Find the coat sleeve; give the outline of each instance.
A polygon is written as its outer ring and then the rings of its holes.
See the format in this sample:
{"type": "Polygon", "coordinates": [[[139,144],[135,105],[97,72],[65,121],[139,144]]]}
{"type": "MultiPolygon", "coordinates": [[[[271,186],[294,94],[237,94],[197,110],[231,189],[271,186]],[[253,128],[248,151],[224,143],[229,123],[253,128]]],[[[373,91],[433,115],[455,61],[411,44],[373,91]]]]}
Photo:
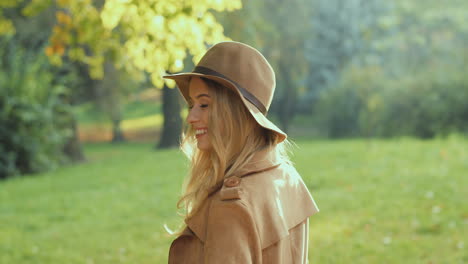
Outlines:
{"type": "Polygon", "coordinates": [[[227,201],[217,201],[212,204],[211,210],[208,220],[208,229],[205,244],[205,263],[210,264],[218,263],[229,264],[239,263],[252,264],[261,263],[261,245],[255,223],[251,214],[245,204],[240,200],[229,200],[227,201]]]}

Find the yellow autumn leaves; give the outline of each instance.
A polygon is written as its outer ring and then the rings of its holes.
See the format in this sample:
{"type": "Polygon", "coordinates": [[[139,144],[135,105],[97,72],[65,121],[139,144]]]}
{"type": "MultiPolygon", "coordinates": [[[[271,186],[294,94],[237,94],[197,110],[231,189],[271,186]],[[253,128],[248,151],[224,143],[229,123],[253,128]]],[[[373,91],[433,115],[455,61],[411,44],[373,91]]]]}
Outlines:
{"type": "Polygon", "coordinates": [[[183,70],[184,60],[187,55],[187,50],[193,57],[196,63],[206,51],[206,45],[228,39],[223,34],[223,29],[208,9],[223,10],[232,10],[241,6],[240,1],[156,1],[147,1],[133,2],[122,0],[107,0],[101,13],[102,24],[105,28],[124,37],[121,49],[124,60],[130,62],[139,70],[149,72],[154,85],[161,88],[165,83],[170,86],[175,86],[171,80],[164,80],[160,77],[167,72],[177,72],[183,70]]]}
{"type": "Polygon", "coordinates": [[[50,57],[56,54],[60,56],[63,56],[65,52],[65,46],[70,45],[70,35],[69,31],[72,25],[72,20],[69,15],[62,11],[58,11],[56,14],[56,18],[57,24],[53,27],[53,32],[50,38],[50,45],[46,47],[45,52],[50,57]]]}
{"type": "Polygon", "coordinates": [[[201,57],[205,52],[208,45],[221,41],[228,40],[223,33],[223,28],[216,20],[211,11],[229,11],[241,8],[241,0],[189,0],[185,1],[173,0],[160,1],[144,0],[137,1],[121,0],[106,0],[103,7],[99,9],[89,0],[78,1],[62,0],[56,0],[57,5],[63,9],[56,13],[57,24],[50,39],[50,45],[46,49],[46,53],[52,61],[60,62],[60,57],[67,56],[71,59],[87,63],[90,67],[90,73],[93,78],[103,78],[103,72],[102,67],[105,60],[111,59],[116,66],[124,69],[130,73],[146,72],[150,74],[151,81],[157,87],[161,88],[165,84],[171,87],[175,86],[173,80],[162,80],[162,75],[181,71],[184,67],[184,61],[188,54],[192,55],[194,63],[198,62],[201,57]]]}
{"type": "MultiPolygon", "coordinates": [[[[60,65],[63,58],[86,63],[89,67],[90,76],[94,78],[103,78],[103,63],[107,60],[111,60],[116,66],[125,70],[135,76],[140,76],[144,72],[149,73],[153,84],[157,87],[163,87],[164,83],[172,88],[175,84],[170,80],[163,80],[161,76],[169,72],[174,73],[184,69],[184,61],[188,55],[192,55],[194,63],[198,62],[208,46],[217,42],[228,40],[223,33],[223,28],[216,20],[212,13],[214,9],[219,12],[236,10],[242,7],[241,0],[157,0],[141,0],[137,1],[123,0],[105,0],[104,6],[95,6],[96,2],[91,0],[74,1],[70,0],[32,0],[21,10],[25,16],[32,16],[54,5],[56,10],[56,22],[49,40],[49,44],[45,49],[45,53],[53,64],[60,65]]],[[[0,34],[14,33],[14,28],[11,22],[3,17],[0,12],[0,34]]],[[[0,3],[0,7],[15,6],[19,5],[19,0],[5,0],[0,3]]]]}

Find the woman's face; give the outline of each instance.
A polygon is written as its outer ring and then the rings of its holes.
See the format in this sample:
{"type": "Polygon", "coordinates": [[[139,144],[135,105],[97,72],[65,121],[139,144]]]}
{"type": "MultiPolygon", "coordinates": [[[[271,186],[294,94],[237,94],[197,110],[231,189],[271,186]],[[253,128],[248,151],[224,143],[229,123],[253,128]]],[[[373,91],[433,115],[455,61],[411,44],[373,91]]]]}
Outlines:
{"type": "Polygon", "coordinates": [[[208,87],[203,80],[198,77],[192,77],[190,82],[189,89],[189,112],[187,117],[187,121],[194,129],[197,141],[197,147],[201,150],[208,150],[212,148],[211,143],[208,138],[208,116],[210,109],[212,101],[208,87]]]}

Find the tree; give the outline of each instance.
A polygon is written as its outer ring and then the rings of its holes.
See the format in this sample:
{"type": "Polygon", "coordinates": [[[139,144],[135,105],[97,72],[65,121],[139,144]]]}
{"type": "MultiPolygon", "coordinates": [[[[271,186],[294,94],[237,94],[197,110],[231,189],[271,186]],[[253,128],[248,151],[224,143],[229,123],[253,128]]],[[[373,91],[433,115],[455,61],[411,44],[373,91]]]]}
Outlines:
{"type": "MultiPolygon", "coordinates": [[[[54,20],[53,19],[54,10],[48,9],[32,17],[28,16],[24,11],[27,5],[24,1],[19,1],[11,0],[9,1],[4,1],[0,3],[0,39],[13,43],[18,46],[18,50],[24,49],[28,50],[28,61],[41,69],[34,68],[34,71],[41,71],[43,75],[53,76],[49,83],[45,81],[41,83],[37,82],[37,87],[31,87],[24,83],[19,82],[25,87],[9,87],[15,89],[29,89],[36,90],[45,89],[44,94],[48,88],[51,93],[56,86],[66,89],[76,84],[80,80],[74,76],[76,65],[66,62],[61,69],[48,65],[41,61],[44,47],[48,40],[54,20]]],[[[58,111],[54,113],[55,118],[61,119],[61,126],[66,126],[70,132],[65,143],[63,151],[70,161],[81,161],[85,158],[78,140],[76,128],[76,121],[70,111],[58,111]]],[[[61,92],[61,107],[67,104],[71,104],[75,101],[74,96],[71,90],[61,92]]],[[[20,53],[14,52],[8,56],[17,56],[22,57],[20,53]]],[[[43,107],[44,108],[36,111],[47,111],[47,105],[43,107]]],[[[33,93],[37,91],[30,91],[27,93],[33,93]]],[[[56,131],[52,133],[60,133],[60,131],[56,131]]],[[[6,73],[10,70],[6,68],[6,73]]],[[[27,68],[25,64],[23,67],[27,68]]],[[[63,129],[61,127],[57,130],[63,129]]]]}
{"type": "Polygon", "coordinates": [[[37,53],[36,50],[24,47],[17,36],[0,37],[0,179],[20,174],[33,173],[55,168],[70,159],[75,161],[81,157],[72,155],[80,152],[74,145],[73,152],[69,152],[72,148],[67,145],[73,141],[73,121],[70,106],[68,101],[69,95],[65,85],[73,78],[73,74],[56,75],[54,70],[43,53],[37,53]]]}
{"type": "Polygon", "coordinates": [[[381,38],[385,33],[381,26],[382,19],[389,13],[389,4],[381,0],[372,0],[368,1],[360,0],[317,0],[313,2],[313,13],[308,22],[312,29],[306,44],[306,49],[307,59],[309,63],[309,70],[307,80],[308,94],[305,98],[311,100],[317,100],[318,92],[325,88],[332,86],[338,82],[343,71],[350,63],[354,63],[363,66],[374,63],[381,58],[379,55],[379,49],[374,46],[374,40],[381,38]]]}
{"type": "Polygon", "coordinates": [[[182,122],[180,114],[180,107],[179,100],[180,96],[179,92],[175,89],[171,89],[166,85],[164,85],[162,94],[163,98],[163,108],[164,120],[162,133],[160,141],[156,147],[159,148],[167,148],[178,144],[179,137],[182,126],[182,122]]]}
{"type": "Polygon", "coordinates": [[[390,51],[385,59],[386,61],[386,68],[395,76],[402,76],[417,73],[423,64],[437,64],[443,67],[449,67],[453,65],[463,66],[464,60],[464,56],[460,56],[460,52],[454,52],[459,50],[463,55],[463,50],[468,44],[468,20],[467,15],[468,2],[454,0],[441,2],[432,0],[425,1],[419,0],[409,2],[400,0],[395,2],[391,13],[383,20],[385,28],[392,33],[388,37],[380,41],[380,45],[384,48],[390,51]]]}
{"type": "Polygon", "coordinates": [[[391,3],[384,3],[380,1],[319,1],[315,9],[318,13],[313,17],[316,32],[311,39],[310,56],[313,71],[308,76],[323,88],[319,98],[320,102],[315,109],[326,125],[325,129],[330,137],[355,136],[386,136],[409,135],[425,138],[429,138],[454,132],[466,131],[466,125],[459,121],[466,120],[466,106],[460,101],[466,101],[466,60],[467,32],[466,19],[465,4],[458,1],[450,1],[442,3],[435,1],[395,1],[391,3]]]}
{"type": "MultiPolygon", "coordinates": [[[[147,72],[153,85],[159,88],[166,86],[172,89],[176,83],[171,80],[165,80],[161,77],[168,71],[177,72],[184,68],[184,59],[190,54],[196,64],[206,50],[208,45],[224,40],[229,40],[223,34],[223,27],[217,22],[213,15],[213,11],[230,11],[241,7],[241,0],[197,1],[153,1],[149,0],[133,1],[106,0],[94,2],[90,0],[77,1],[65,0],[56,0],[56,12],[57,23],[54,27],[49,46],[45,51],[53,63],[60,65],[65,57],[88,64],[91,77],[99,79],[103,77],[104,73],[103,67],[105,58],[109,57],[117,69],[123,69],[129,73],[135,78],[141,80],[143,72],[147,72]]],[[[54,3],[49,0],[33,0],[22,11],[28,15],[36,14],[54,3]]],[[[174,119],[169,116],[164,119],[174,119]]],[[[159,144],[165,146],[173,144],[159,144]]],[[[173,98],[171,95],[165,98],[173,98]]]]}
{"type": "Polygon", "coordinates": [[[215,19],[210,8],[217,11],[232,10],[241,7],[241,1],[235,1],[144,1],[130,2],[111,0],[105,1],[102,8],[97,7],[90,1],[57,1],[61,11],[57,12],[58,25],[54,27],[54,34],[50,37],[51,43],[47,50],[51,60],[59,64],[64,56],[89,64],[90,70],[90,75],[96,78],[102,78],[104,74],[103,65],[106,57],[110,57],[113,64],[119,69],[123,69],[131,74],[136,78],[141,78],[141,72],[147,72],[153,85],[159,88],[163,88],[163,109],[172,109],[164,112],[164,128],[172,131],[163,131],[163,136],[159,146],[164,147],[178,145],[178,137],[181,125],[174,126],[167,123],[180,122],[178,100],[174,100],[175,96],[170,94],[175,84],[172,80],[165,80],[161,78],[167,71],[174,72],[180,71],[184,66],[184,60],[189,53],[193,56],[194,62],[198,61],[205,52],[208,44],[212,44],[227,39],[223,34],[223,28],[215,19]]]}
{"type": "Polygon", "coordinates": [[[125,140],[121,127],[122,115],[122,105],[123,97],[127,94],[121,82],[118,71],[110,61],[106,61],[104,65],[104,74],[103,79],[95,82],[94,88],[95,100],[105,114],[106,113],[111,121],[112,125],[112,142],[115,143],[126,141],[125,140]]]}

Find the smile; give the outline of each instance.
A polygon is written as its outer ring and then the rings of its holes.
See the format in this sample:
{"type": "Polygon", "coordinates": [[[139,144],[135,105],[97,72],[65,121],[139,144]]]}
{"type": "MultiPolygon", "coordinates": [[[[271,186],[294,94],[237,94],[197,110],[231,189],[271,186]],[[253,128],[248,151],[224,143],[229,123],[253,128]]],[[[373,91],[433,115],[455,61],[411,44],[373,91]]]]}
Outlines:
{"type": "Polygon", "coordinates": [[[207,133],[207,129],[196,129],[195,134],[197,138],[207,133]]]}

